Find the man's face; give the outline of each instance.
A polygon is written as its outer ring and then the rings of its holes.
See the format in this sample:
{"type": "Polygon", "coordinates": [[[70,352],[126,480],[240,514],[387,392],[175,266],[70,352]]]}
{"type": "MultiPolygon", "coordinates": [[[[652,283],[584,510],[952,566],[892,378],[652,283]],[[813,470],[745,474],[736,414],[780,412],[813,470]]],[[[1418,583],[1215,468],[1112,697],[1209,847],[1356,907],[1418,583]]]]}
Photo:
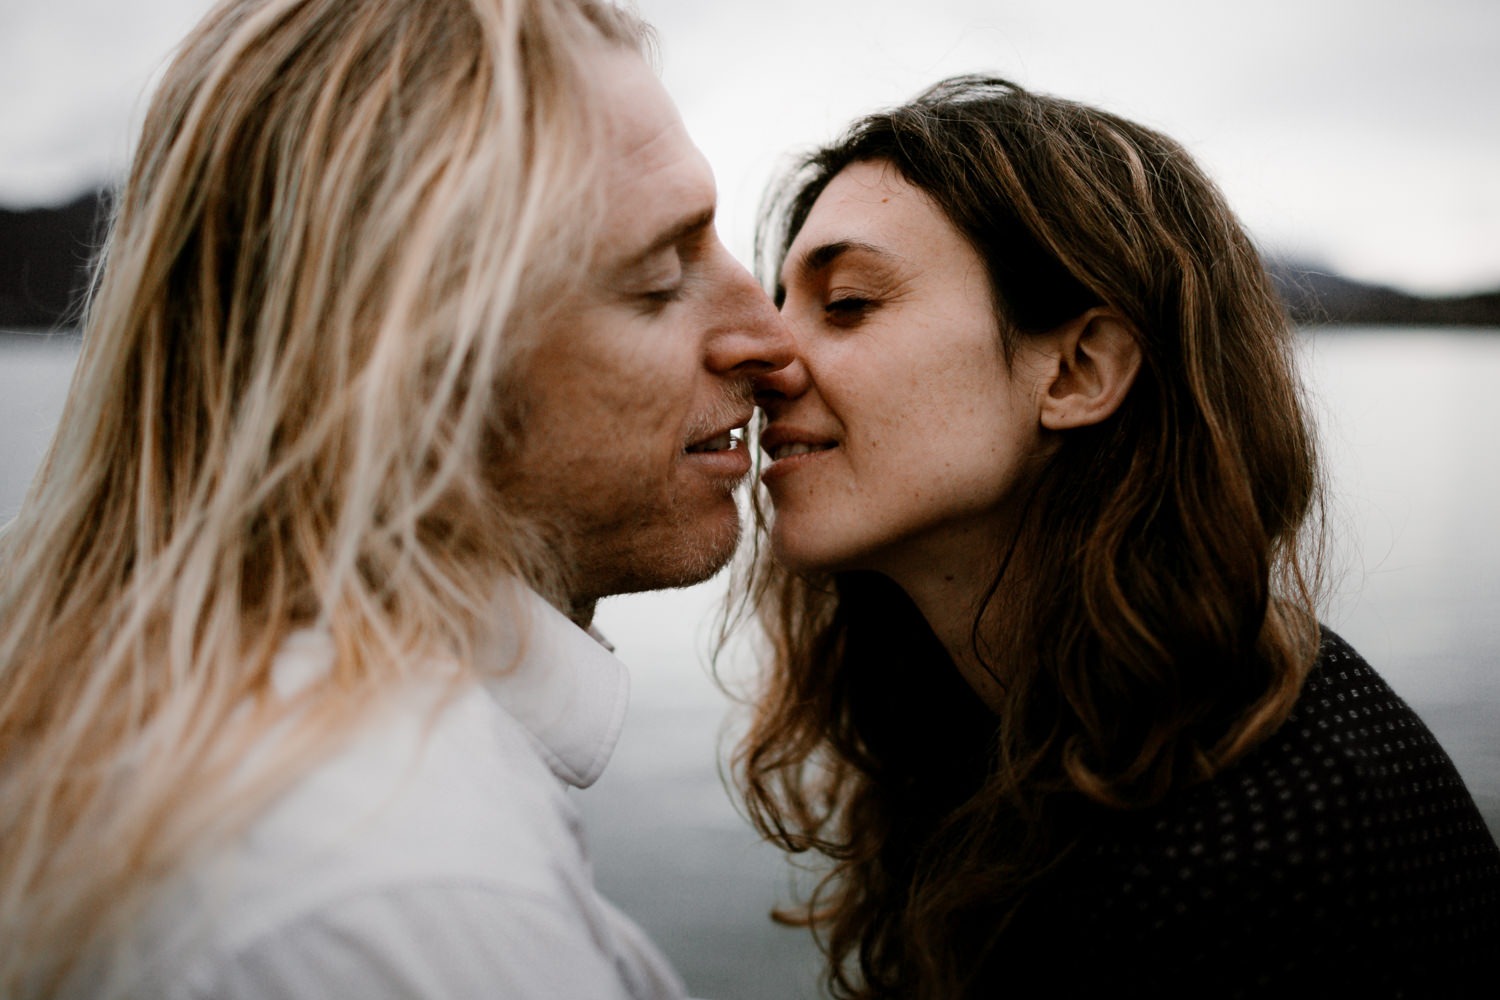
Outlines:
{"type": "Polygon", "coordinates": [[[712,223],[717,198],[711,169],[687,135],[672,101],[640,57],[614,50],[595,63],[595,93],[611,123],[602,239],[588,284],[549,319],[517,379],[525,404],[519,452],[507,473],[511,497],[525,513],[554,531],[571,569],[574,607],[583,611],[601,596],[696,583],[723,567],[737,544],[740,527],[734,492],[752,464],[741,432],[753,414],[750,376],[789,364],[793,346],[779,316],[756,282],[720,243],[712,223]]]}

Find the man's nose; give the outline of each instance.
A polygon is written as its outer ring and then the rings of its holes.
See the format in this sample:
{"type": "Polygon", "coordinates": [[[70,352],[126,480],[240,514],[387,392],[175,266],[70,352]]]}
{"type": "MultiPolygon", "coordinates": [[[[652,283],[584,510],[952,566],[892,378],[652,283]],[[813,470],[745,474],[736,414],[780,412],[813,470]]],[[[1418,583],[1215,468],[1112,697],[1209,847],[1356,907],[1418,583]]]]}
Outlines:
{"type": "Polygon", "coordinates": [[[785,368],[795,357],[795,345],[791,332],[772,302],[748,271],[725,250],[721,248],[724,259],[723,306],[729,313],[709,345],[708,366],[718,374],[742,376],[759,376],[785,368]]]}

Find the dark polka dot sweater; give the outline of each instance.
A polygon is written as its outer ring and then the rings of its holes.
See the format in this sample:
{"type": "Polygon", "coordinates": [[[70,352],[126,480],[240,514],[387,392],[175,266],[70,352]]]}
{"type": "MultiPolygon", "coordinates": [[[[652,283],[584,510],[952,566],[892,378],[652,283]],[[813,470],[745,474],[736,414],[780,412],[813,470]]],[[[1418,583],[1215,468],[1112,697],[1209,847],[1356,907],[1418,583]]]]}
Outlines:
{"type": "Polygon", "coordinates": [[[1024,948],[1006,949],[1007,959],[986,971],[984,995],[1274,997],[1500,997],[1500,853],[1452,762],[1423,723],[1351,647],[1326,630],[1321,653],[1292,714],[1275,735],[1212,781],[1183,791],[1151,809],[1130,813],[1100,813],[1085,842],[1025,913],[1024,948]]]}

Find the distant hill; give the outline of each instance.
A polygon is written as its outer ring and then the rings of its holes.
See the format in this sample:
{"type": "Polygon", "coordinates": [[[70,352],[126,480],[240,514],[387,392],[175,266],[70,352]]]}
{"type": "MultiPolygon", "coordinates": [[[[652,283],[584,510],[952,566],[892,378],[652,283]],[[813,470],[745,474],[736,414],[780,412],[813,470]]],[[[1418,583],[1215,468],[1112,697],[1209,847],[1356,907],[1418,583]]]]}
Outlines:
{"type": "Polygon", "coordinates": [[[1334,324],[1468,326],[1500,327],[1500,291],[1454,297],[1422,297],[1386,287],[1363,284],[1315,267],[1280,260],[1268,268],[1293,320],[1300,325],[1334,324]]]}
{"type": "Polygon", "coordinates": [[[104,193],[93,191],[61,207],[16,211],[0,208],[0,329],[46,329],[72,324],[87,287],[89,266],[102,240],[104,193]]]}
{"type": "MultiPolygon", "coordinates": [[[[49,329],[73,324],[87,284],[88,267],[101,242],[106,194],[95,191],[61,207],[23,211],[0,210],[0,329],[49,329]]],[[[1288,261],[1272,262],[1270,272],[1296,323],[1310,325],[1347,324],[1373,325],[1500,326],[1500,291],[1459,297],[1424,298],[1390,288],[1363,284],[1311,266],[1288,261]]]]}

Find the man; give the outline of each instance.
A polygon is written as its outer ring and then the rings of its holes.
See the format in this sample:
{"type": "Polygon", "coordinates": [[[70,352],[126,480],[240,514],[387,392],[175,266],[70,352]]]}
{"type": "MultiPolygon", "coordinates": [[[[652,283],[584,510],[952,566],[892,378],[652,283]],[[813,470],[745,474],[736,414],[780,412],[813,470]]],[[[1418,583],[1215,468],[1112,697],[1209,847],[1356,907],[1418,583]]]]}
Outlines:
{"type": "Polygon", "coordinates": [[[599,259],[589,283],[548,320],[546,333],[524,362],[517,386],[526,414],[521,446],[508,475],[510,498],[533,519],[550,524],[574,574],[567,585],[570,616],[585,625],[602,596],[696,583],[723,567],[739,540],[739,520],[732,492],[751,467],[741,435],[753,412],[749,378],[786,365],[792,356],[790,338],[763,291],[722,246],[714,231],[715,190],[712,173],[654,74],[636,54],[621,49],[599,58],[590,68],[610,126],[599,259]]]}
{"type": "Polygon", "coordinates": [[[730,557],[740,530],[733,492],[751,465],[740,435],[752,413],[749,379],[789,363],[792,346],[773,307],[715,237],[713,177],[641,55],[641,25],[592,0],[229,0],[188,36],[153,100],[88,318],[78,376],[46,465],[0,550],[0,914],[8,932],[0,983],[4,996],[678,998],[683,988],[657,949],[596,894],[568,786],[589,785],[605,766],[624,717],[625,668],[585,630],[601,596],[704,580],[730,557]]]}

